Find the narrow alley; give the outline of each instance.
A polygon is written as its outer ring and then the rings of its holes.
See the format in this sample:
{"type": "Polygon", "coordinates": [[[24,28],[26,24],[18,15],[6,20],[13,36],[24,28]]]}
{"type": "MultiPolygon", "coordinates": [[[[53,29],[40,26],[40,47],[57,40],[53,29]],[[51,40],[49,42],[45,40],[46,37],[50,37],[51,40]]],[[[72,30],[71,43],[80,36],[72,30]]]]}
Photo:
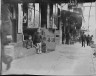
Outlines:
{"type": "Polygon", "coordinates": [[[56,50],[51,52],[39,54],[37,54],[27,57],[15,60],[12,62],[12,66],[11,67],[8,71],[2,73],[5,74],[24,74],[39,75],[94,75],[96,71],[95,71],[96,69],[94,65],[93,57],[93,53],[92,49],[89,46],[83,47],[82,48],[80,43],[76,43],[73,45],[58,45],[56,46],[56,50]]]}

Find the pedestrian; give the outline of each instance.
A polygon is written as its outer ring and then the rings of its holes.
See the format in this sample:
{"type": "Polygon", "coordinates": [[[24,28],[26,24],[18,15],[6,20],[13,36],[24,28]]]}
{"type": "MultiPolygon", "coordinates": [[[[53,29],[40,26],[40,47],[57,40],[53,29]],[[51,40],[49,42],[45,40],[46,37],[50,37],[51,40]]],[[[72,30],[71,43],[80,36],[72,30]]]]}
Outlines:
{"type": "Polygon", "coordinates": [[[65,34],[63,31],[62,36],[62,44],[64,44],[65,34]]]}
{"type": "Polygon", "coordinates": [[[95,58],[96,56],[96,48],[95,47],[93,54],[95,58]]]}
{"type": "Polygon", "coordinates": [[[82,35],[81,35],[82,47],[84,46],[85,48],[85,44],[86,36],[84,33],[84,31],[82,35]]]}
{"type": "Polygon", "coordinates": [[[90,43],[93,44],[92,37],[93,39],[93,35],[91,35],[90,38],[90,43]]]}
{"type": "Polygon", "coordinates": [[[29,45],[32,49],[33,46],[32,35],[29,35],[29,37],[26,43],[26,48],[29,49],[29,45]]]}
{"type": "MultiPolygon", "coordinates": [[[[2,40],[1,40],[1,50],[2,52],[1,52],[1,60],[3,61],[1,63],[3,63],[6,64],[7,67],[6,67],[6,70],[9,70],[11,66],[11,63],[13,61],[13,58],[10,56],[5,54],[4,46],[6,46],[9,43],[7,42],[6,35],[5,35],[5,32],[4,33],[1,32],[1,38],[2,40]]],[[[2,66],[2,65],[1,65],[2,66]]],[[[3,67],[2,67],[3,68],[3,67]]]]}
{"type": "Polygon", "coordinates": [[[86,38],[87,44],[88,47],[90,44],[90,36],[89,34],[86,38]]]}
{"type": "Polygon", "coordinates": [[[69,44],[70,42],[70,33],[68,33],[70,32],[66,33],[66,43],[69,44]]]}
{"type": "Polygon", "coordinates": [[[2,62],[7,65],[6,70],[9,70],[11,66],[11,63],[13,59],[12,57],[4,54],[2,54],[2,62]]]}
{"type": "Polygon", "coordinates": [[[41,44],[42,38],[40,29],[38,29],[36,33],[35,31],[34,40],[36,47],[36,52],[38,53],[42,53],[41,48],[41,44]]]}

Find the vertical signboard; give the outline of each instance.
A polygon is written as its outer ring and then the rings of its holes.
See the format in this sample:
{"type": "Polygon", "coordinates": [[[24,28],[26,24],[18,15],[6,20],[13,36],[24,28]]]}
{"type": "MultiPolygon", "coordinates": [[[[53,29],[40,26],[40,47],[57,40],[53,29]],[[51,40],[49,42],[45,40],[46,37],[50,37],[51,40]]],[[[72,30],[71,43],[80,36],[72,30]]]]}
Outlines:
{"type": "Polygon", "coordinates": [[[54,22],[55,14],[55,3],[53,6],[53,24],[52,28],[55,28],[56,26],[54,22]]]}
{"type": "Polygon", "coordinates": [[[57,29],[57,21],[58,23],[57,16],[57,4],[54,4],[53,7],[53,27],[51,28],[57,29]]]}
{"type": "Polygon", "coordinates": [[[23,12],[22,7],[22,3],[19,3],[18,6],[18,33],[22,33],[23,29],[22,31],[23,27],[22,29],[23,23],[23,12]]]}
{"type": "Polygon", "coordinates": [[[29,3],[28,6],[28,28],[38,28],[39,26],[39,3],[34,3],[36,4],[32,3],[29,3]]]}
{"type": "Polygon", "coordinates": [[[40,20],[39,15],[39,3],[35,3],[35,28],[39,28],[40,23],[39,25],[39,18],[40,20]]]}
{"type": "Polygon", "coordinates": [[[48,3],[47,8],[47,28],[51,27],[50,26],[49,22],[50,20],[50,7],[48,3]]]}
{"type": "Polygon", "coordinates": [[[29,3],[28,6],[28,28],[30,28],[34,27],[34,20],[35,22],[34,17],[34,7],[33,3],[29,3]]]}

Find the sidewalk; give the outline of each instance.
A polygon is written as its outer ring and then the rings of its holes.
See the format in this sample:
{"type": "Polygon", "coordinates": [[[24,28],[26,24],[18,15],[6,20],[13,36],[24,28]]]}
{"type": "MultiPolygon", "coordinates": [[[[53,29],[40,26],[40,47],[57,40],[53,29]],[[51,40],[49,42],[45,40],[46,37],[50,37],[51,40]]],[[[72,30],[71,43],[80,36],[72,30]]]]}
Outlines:
{"type": "Polygon", "coordinates": [[[7,71],[2,74],[25,74],[40,75],[92,75],[96,76],[93,74],[95,74],[93,59],[92,49],[88,46],[84,47],[81,47],[81,44],[77,43],[73,45],[58,45],[56,48],[56,50],[48,53],[37,54],[23,58],[18,59],[13,61],[12,64],[11,68],[7,71]]]}
{"type": "Polygon", "coordinates": [[[18,42],[20,43],[13,43],[14,47],[14,59],[22,58],[28,56],[30,56],[36,54],[36,50],[33,46],[33,48],[26,49],[28,48],[23,47],[23,42],[18,42]]]}

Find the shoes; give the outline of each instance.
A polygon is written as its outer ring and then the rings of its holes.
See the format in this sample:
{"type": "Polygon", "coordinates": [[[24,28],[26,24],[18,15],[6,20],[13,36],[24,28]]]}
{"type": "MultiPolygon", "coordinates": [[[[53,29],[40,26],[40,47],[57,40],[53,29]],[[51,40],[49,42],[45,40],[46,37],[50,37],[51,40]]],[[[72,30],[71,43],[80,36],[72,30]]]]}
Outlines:
{"type": "Polygon", "coordinates": [[[43,52],[40,51],[38,52],[37,53],[37,54],[41,54],[43,52]]]}

